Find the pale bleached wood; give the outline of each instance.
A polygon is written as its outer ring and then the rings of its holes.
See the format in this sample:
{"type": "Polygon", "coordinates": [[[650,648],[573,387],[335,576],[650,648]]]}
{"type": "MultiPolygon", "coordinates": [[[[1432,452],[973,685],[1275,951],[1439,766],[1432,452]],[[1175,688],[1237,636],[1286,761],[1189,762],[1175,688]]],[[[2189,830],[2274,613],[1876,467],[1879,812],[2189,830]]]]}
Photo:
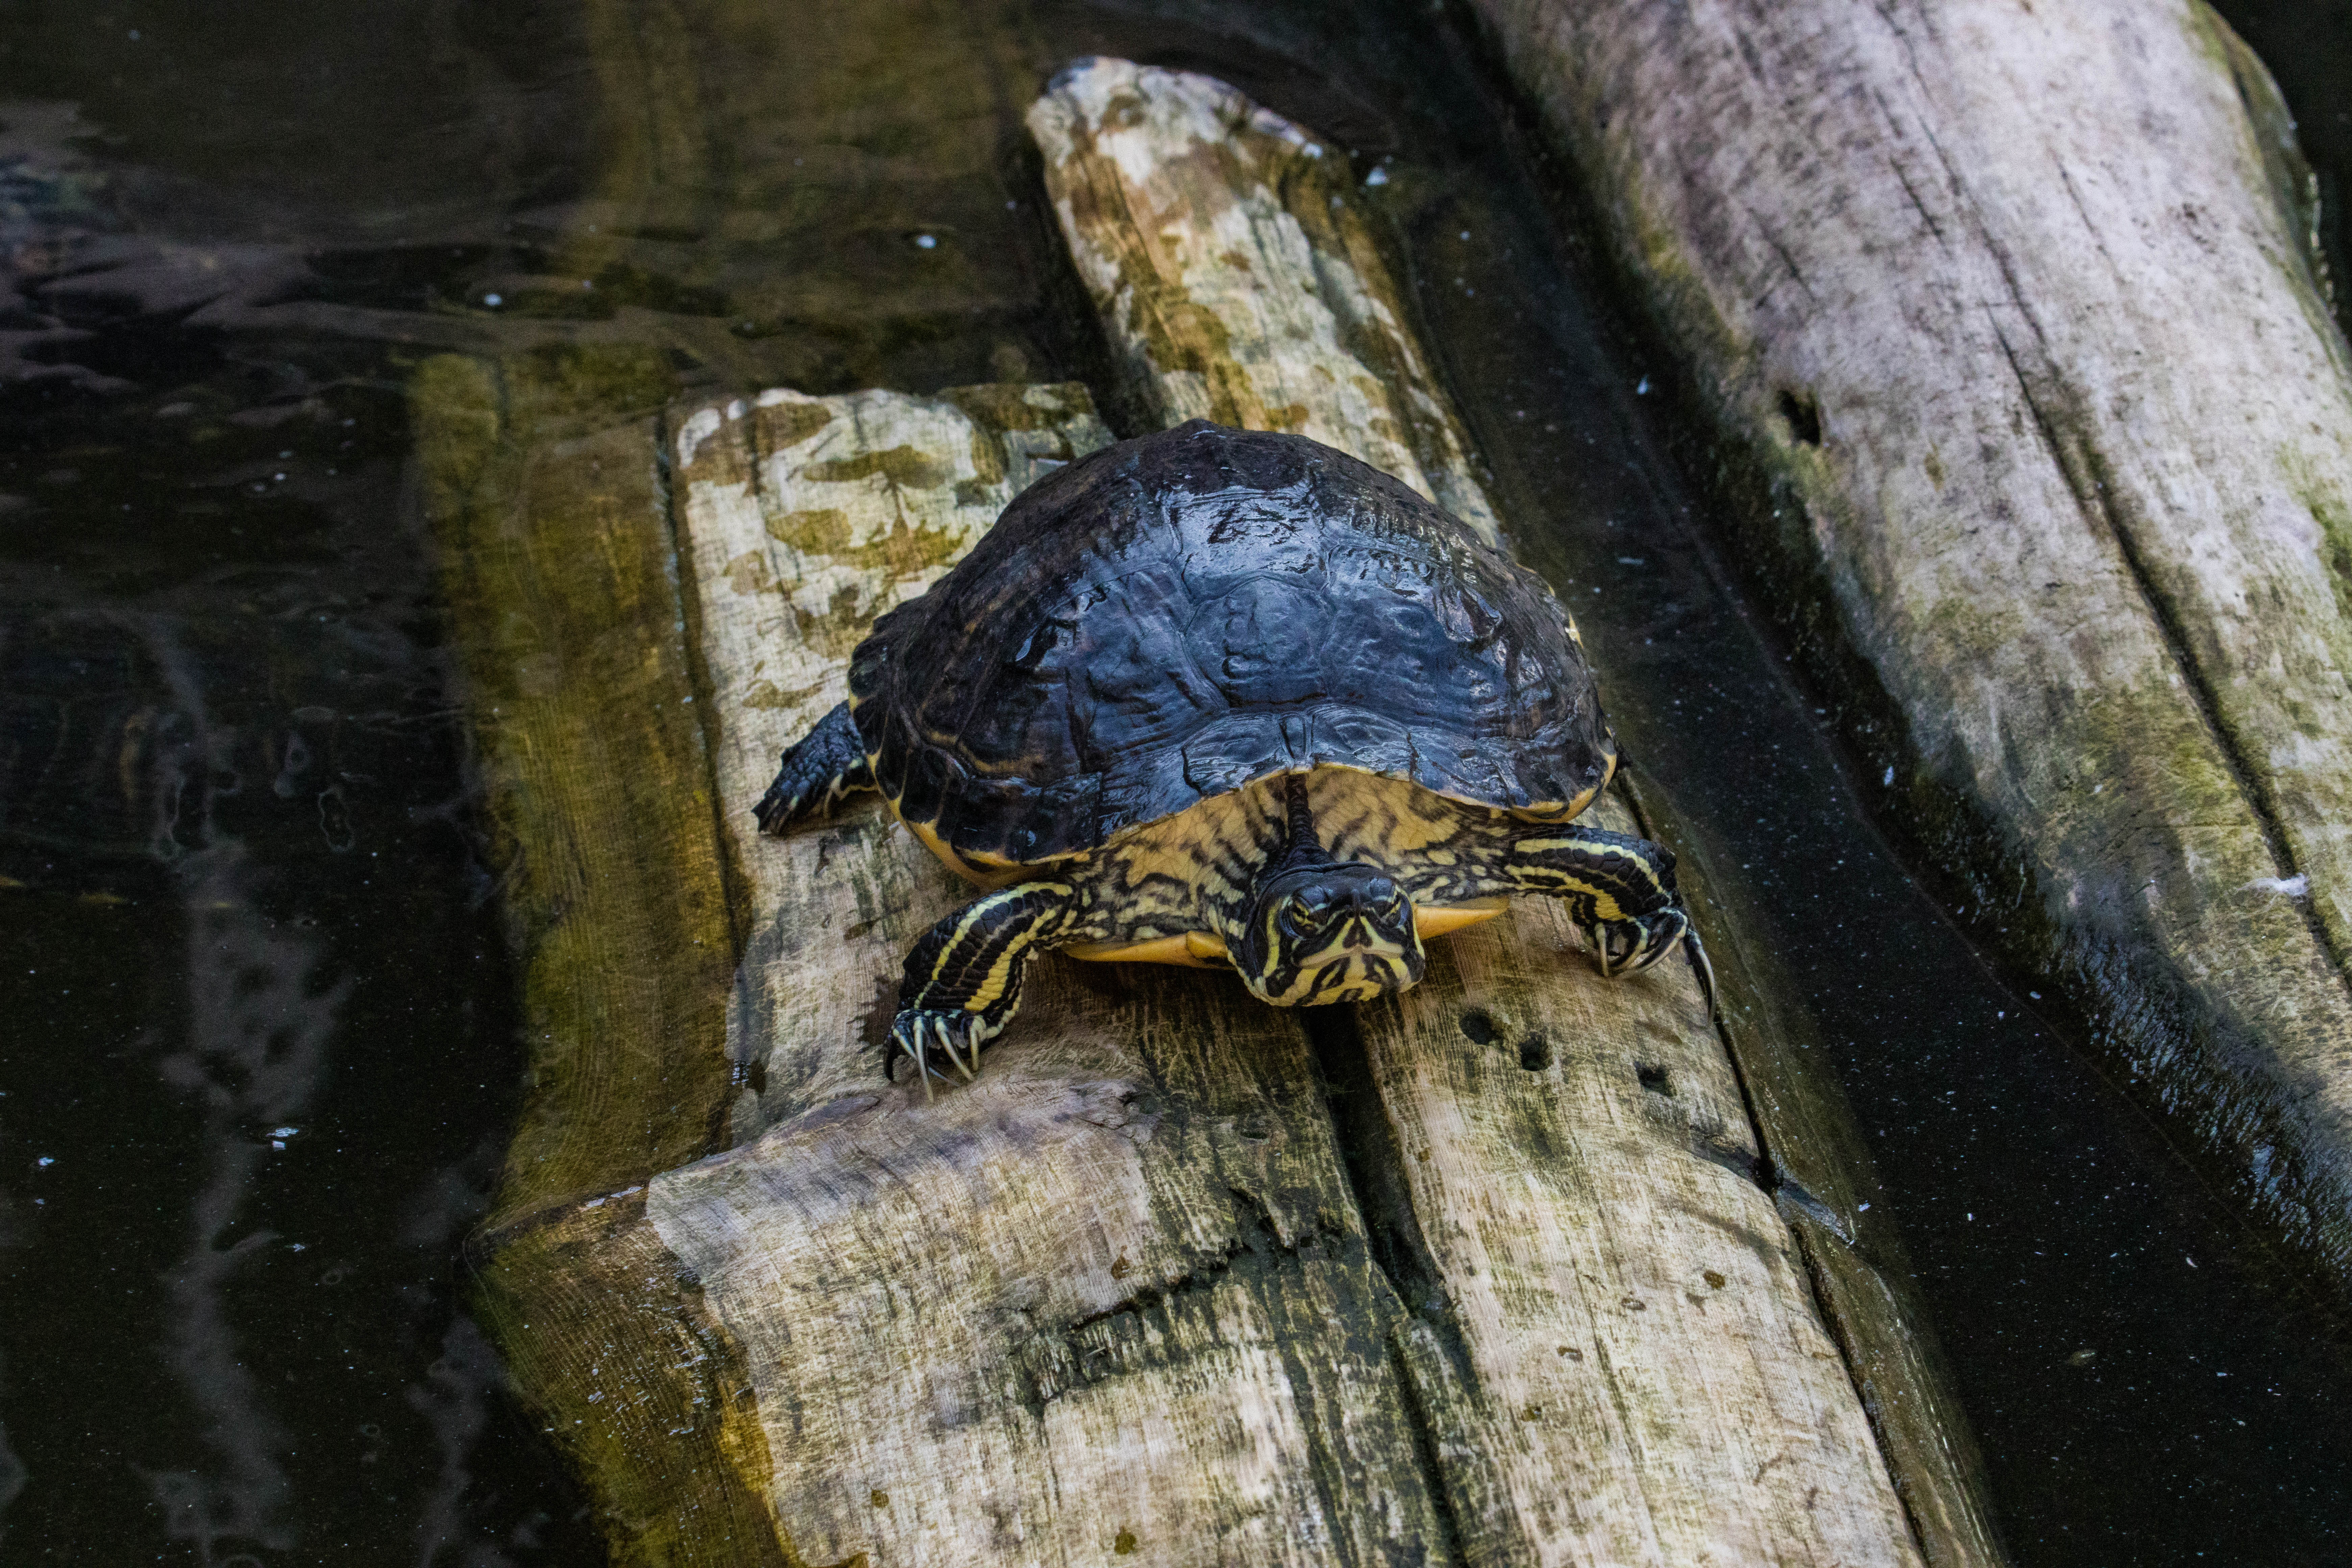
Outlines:
{"type": "Polygon", "coordinates": [[[1693,369],[1699,398],[1774,486],[1751,537],[1799,597],[1810,597],[1885,697],[1872,740],[1937,856],[1968,875],[1976,913],[2025,964],[2063,976],[2129,1072],[2231,1171],[2242,1196],[2343,1285],[2352,1282],[2352,1011],[2342,963],[2352,927],[2352,393],[2342,342],[2315,281],[2282,113],[2260,63],[2197,1],[1851,5],[1709,0],[1671,12],[1633,4],[1480,0],[1479,9],[1594,192],[1620,250],[1693,369]],[[1801,438],[1804,408],[1818,409],[1819,445],[1801,438]]]}
{"type": "MultiPolygon", "coordinates": [[[[1438,1435],[1435,1447],[1471,1559],[1538,1563],[1910,1563],[1919,1552],[1844,1363],[1816,1313],[1790,1227],[1756,1182],[1759,1156],[1731,1061],[1683,963],[1613,984],[1593,974],[1557,910],[1523,900],[1508,919],[1441,944],[1428,979],[1400,1003],[1354,1011],[1383,1113],[1370,1152],[1410,1211],[1400,1226],[1438,1291],[1400,1345],[1438,1435]],[[1663,1071],[1672,1095],[1640,1089],[1643,1067],[1663,1071]]],[[[1362,337],[1324,331],[1323,300],[1397,298],[1369,246],[1316,246],[1309,233],[1355,226],[1339,185],[1317,177],[1312,137],[1206,78],[1100,59],[1067,70],[1029,116],[1045,153],[1046,184],[1118,351],[1154,388],[1143,399],[1172,420],[1200,411],[1198,391],[1276,376],[1292,401],[1233,399],[1223,417],[1301,429],[1378,465],[1395,458],[1385,407],[1420,407],[1444,433],[1427,446],[1458,455],[1467,447],[1410,342],[1376,368],[1349,352],[1362,337]],[[1355,395],[1368,383],[1389,388],[1386,403],[1355,395]]],[[[1937,1542],[1940,1561],[1984,1561],[1991,1554],[1980,1516],[1952,1476],[1920,1476],[1918,1485],[1959,1500],[1937,1542]]],[[[1632,814],[1612,798],[1591,813],[1597,825],[1632,831],[1632,814]]],[[[1475,488],[1458,459],[1449,505],[1475,488]]]]}
{"type": "Polygon", "coordinates": [[[1612,984],[1591,973],[1559,909],[1523,900],[1509,921],[1458,936],[1392,1016],[1367,1016],[1363,1033],[1421,1227],[1447,1294],[1469,1373],[1460,1406],[1469,1439],[1495,1457],[1510,1508],[1486,1529],[1538,1563],[1864,1563],[1914,1561],[1907,1531],[1839,1351],[1814,1313],[1790,1227],[1755,1180],[1759,1152],[1731,1068],[1692,984],[1612,984]]]}
{"type": "Polygon", "coordinates": [[[1048,190],[1076,266],[1108,325],[1131,395],[1164,427],[1202,416],[1233,426],[1293,431],[1348,450],[1435,500],[1492,541],[1498,537],[1492,510],[1470,467],[1457,422],[1411,331],[1404,304],[1349,196],[1344,155],[1213,79],[1105,59],[1074,64],[1030,110],[1029,125],[1046,153],[1048,190]]]}
{"type": "Polygon", "coordinates": [[[744,953],[727,1021],[730,1058],[761,1071],[736,1097],[735,1142],[838,1092],[875,1082],[902,957],[913,935],[972,894],[866,796],[840,812],[832,827],[762,841],[751,810],[774,775],[781,753],[846,696],[847,658],[877,616],[924,592],[989,529],[1006,503],[1037,474],[1108,442],[1084,387],[1063,386],[959,388],[929,399],[876,391],[816,399],[785,390],[673,411],[673,487],[683,573],[694,583],[721,828],[743,893],[744,953]]]}
{"type": "Polygon", "coordinates": [[[783,1536],[810,1562],[1061,1563],[1127,1553],[1166,1563],[1370,1563],[1437,1551],[1444,1531],[1389,1339],[1405,1314],[1370,1258],[1297,1017],[1250,1005],[1230,976],[1052,962],[1030,983],[1019,1026],[990,1050],[981,1080],[927,1101],[914,1083],[885,1084],[881,1051],[904,952],[932,920],[971,895],[871,803],[774,840],[747,831],[779,750],[841,697],[845,658],[876,613],[920,590],[971,542],[1025,478],[1103,439],[1082,390],[1009,387],[918,398],[881,392],[820,399],[777,393],[674,418],[672,498],[693,597],[722,800],[749,922],[732,1037],[768,1082],[737,1107],[740,1149],[656,1178],[646,1203],[652,1224],[741,1350],[773,1468],[768,1489],[783,1536]]]}

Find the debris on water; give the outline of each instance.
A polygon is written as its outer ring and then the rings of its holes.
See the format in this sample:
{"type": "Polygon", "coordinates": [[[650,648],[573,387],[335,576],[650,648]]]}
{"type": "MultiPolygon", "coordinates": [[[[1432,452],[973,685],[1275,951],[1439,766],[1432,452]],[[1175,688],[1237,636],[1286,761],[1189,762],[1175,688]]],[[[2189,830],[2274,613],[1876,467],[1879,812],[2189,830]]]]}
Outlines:
{"type": "Polygon", "coordinates": [[[1364,184],[1369,186],[1383,185],[1390,182],[1385,167],[1376,166],[1366,176],[1364,184]]]}
{"type": "Polygon", "coordinates": [[[494,309],[499,308],[502,303],[502,296],[497,293],[485,294],[483,302],[487,307],[494,309]]]}
{"type": "Polygon", "coordinates": [[[915,243],[919,248],[929,250],[936,247],[938,243],[936,236],[925,233],[915,236],[915,243]]]}
{"type": "Polygon", "coordinates": [[[1882,780],[1883,786],[1891,786],[1895,780],[1895,768],[1890,765],[1885,771],[1882,780]]]}
{"type": "Polygon", "coordinates": [[[55,1159],[51,1156],[42,1155],[36,1160],[37,1166],[44,1168],[55,1163],[55,1159]]]}
{"type": "Polygon", "coordinates": [[[2094,1349],[2084,1348],[2076,1351],[2067,1357],[2068,1364],[2077,1366],[2087,1365],[2096,1358],[2097,1352],[2094,1349]]]}
{"type": "Polygon", "coordinates": [[[1645,375],[1641,377],[1635,389],[1636,395],[1647,395],[1651,385],[1650,378],[1645,375]]]}

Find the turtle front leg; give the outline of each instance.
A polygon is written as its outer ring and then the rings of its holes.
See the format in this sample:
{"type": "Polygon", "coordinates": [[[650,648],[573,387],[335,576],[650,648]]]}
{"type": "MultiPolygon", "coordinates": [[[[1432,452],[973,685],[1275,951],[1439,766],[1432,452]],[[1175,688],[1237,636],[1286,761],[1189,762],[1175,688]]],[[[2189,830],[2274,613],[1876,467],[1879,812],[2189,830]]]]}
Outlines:
{"type": "Polygon", "coordinates": [[[1002,1032],[1017,1010],[1024,971],[1034,956],[1080,938],[1081,896],[1066,882],[1039,880],[1021,883],[992,893],[941,920],[917,942],[905,962],[899,1005],[891,1031],[892,1047],[914,1059],[929,1099],[930,1088],[929,1051],[939,1049],[968,1081],[971,1079],[981,1046],[1002,1032]]]}
{"type": "Polygon", "coordinates": [[[779,835],[795,817],[826,809],[847,793],[877,787],[847,703],[837,704],[810,732],[783,753],[780,773],[754,810],[762,834],[779,835]]]}
{"type": "Polygon", "coordinates": [[[1533,830],[1515,841],[1506,869],[1515,889],[1561,899],[1592,946],[1596,965],[1604,976],[1614,977],[1643,970],[1683,943],[1688,948],[1712,1005],[1714,986],[1710,963],[1676,892],[1672,852],[1648,839],[1591,828],[1563,826],[1533,830]]]}

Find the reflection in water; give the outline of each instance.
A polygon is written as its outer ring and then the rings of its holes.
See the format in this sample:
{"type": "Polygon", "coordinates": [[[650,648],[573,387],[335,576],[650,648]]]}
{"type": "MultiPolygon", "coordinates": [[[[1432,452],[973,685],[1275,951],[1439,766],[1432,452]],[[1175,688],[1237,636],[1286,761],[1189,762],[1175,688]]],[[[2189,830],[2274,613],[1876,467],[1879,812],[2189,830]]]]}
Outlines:
{"type": "MultiPolygon", "coordinates": [[[[0,1544],[5,1544],[7,1538],[6,1519],[9,1507],[22,1491],[28,1479],[28,1471],[8,1440],[5,1423],[0,1423],[0,1544]]],[[[5,1363],[0,1361],[0,1384],[5,1384],[5,1363]]]]}
{"type": "Polygon", "coordinates": [[[257,1253],[279,1242],[277,1233],[252,1226],[247,1207],[255,1175],[273,1150],[282,1151],[319,1087],[338,1010],[353,984],[348,975],[323,990],[315,989],[319,944],[284,932],[253,906],[248,890],[251,871],[240,845],[225,838],[181,859],[188,910],[189,1047],[160,1063],[163,1080],[191,1096],[201,1113],[207,1180],[190,1205],[191,1249],[168,1278],[173,1317],[165,1349],[173,1373],[199,1414],[210,1464],[146,1472],[172,1538],[195,1542],[201,1563],[212,1565],[224,1541],[248,1542],[283,1552],[296,1543],[289,1480],[276,1456],[290,1444],[247,1361],[263,1362],[257,1346],[240,1345],[230,1292],[257,1253]]]}
{"type": "MultiPolygon", "coordinates": [[[[444,1547],[454,1547],[446,1560],[462,1562],[466,1568],[502,1568],[514,1561],[486,1541],[468,1539],[467,1506],[474,1481],[469,1463],[490,1426],[489,1392],[500,1385],[504,1374],[495,1352],[469,1318],[455,1319],[443,1337],[440,1356],[426,1368],[425,1381],[404,1391],[404,1401],[429,1423],[441,1462],[432,1490],[424,1500],[415,1526],[418,1568],[444,1560],[444,1547]]],[[[517,1532],[513,1544],[524,1547],[537,1546],[536,1532],[527,1521],[517,1532]]]]}
{"type": "MultiPolygon", "coordinates": [[[[318,299],[310,257],[338,232],[288,205],[294,182],[223,183],[189,168],[190,126],[224,127],[215,93],[113,96],[115,26],[15,7],[0,32],[0,1561],[77,1563],[588,1563],[601,1556],[579,1495],[517,1411],[479,1333],[459,1307],[458,1243],[486,1207],[519,1073],[511,1004],[425,555],[409,524],[398,337],[473,330],[414,307],[353,311],[318,299]],[[125,132],[146,103],[184,117],[134,151],[125,132]]],[[[217,24],[224,47],[250,59],[300,43],[305,26],[258,27],[245,15],[217,24]]],[[[495,235],[499,191],[475,188],[464,221],[495,235]]],[[[307,137],[278,143],[291,160],[359,155],[307,137]]]]}

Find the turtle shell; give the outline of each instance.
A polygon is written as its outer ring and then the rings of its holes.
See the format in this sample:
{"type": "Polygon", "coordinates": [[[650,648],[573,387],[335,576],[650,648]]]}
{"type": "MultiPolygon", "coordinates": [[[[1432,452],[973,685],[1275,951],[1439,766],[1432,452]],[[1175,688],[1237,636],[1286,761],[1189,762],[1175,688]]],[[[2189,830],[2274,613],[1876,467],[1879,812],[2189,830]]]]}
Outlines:
{"type": "Polygon", "coordinates": [[[1029,865],[1071,856],[1270,773],[1337,764],[1406,781],[1449,798],[1540,819],[1566,818],[1587,805],[1612,769],[1615,749],[1567,614],[1548,586],[1397,479],[1310,438],[1194,423],[1107,447],[1044,479],[1014,500],[971,553],[927,593],[883,616],[852,658],[852,711],[879,786],[910,826],[972,868],[1029,865]]]}

